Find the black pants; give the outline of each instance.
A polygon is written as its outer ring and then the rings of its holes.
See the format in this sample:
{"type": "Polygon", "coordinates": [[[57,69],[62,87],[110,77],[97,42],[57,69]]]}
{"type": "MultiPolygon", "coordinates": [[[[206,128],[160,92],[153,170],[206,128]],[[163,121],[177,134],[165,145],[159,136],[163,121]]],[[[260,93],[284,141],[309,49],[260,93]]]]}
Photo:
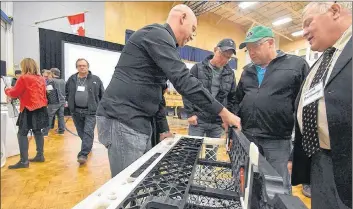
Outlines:
{"type": "Polygon", "coordinates": [[[78,153],[78,157],[83,156],[87,157],[87,156],[91,151],[93,144],[94,135],[94,131],[96,123],[96,116],[94,115],[88,114],[87,109],[76,109],[72,116],[77,132],[82,141],[81,147],[81,151],[78,153]]]}
{"type": "MultiPolygon", "coordinates": [[[[28,135],[29,130],[19,130],[17,135],[19,144],[20,152],[21,163],[27,163],[28,161],[28,150],[29,144],[27,135],[28,135]]],[[[33,132],[36,143],[36,148],[37,154],[38,156],[42,156],[44,151],[44,137],[42,132],[40,131],[42,130],[32,130],[33,132]]]]}
{"type": "MultiPolygon", "coordinates": [[[[313,209],[347,209],[351,207],[345,206],[338,195],[335,182],[334,180],[333,169],[331,153],[329,150],[322,150],[313,155],[311,161],[311,200],[312,198],[311,207],[313,209]]],[[[346,166],[351,166],[350,164],[346,166]]]]}

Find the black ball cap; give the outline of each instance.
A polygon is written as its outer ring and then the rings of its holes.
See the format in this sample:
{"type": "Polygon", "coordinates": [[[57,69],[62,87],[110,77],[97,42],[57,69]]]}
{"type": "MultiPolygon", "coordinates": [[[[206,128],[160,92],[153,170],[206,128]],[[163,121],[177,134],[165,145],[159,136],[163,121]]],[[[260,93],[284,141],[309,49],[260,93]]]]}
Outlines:
{"type": "Polygon", "coordinates": [[[231,39],[227,39],[229,38],[225,39],[224,39],[220,41],[217,45],[217,48],[218,46],[221,50],[222,51],[232,50],[235,56],[236,52],[236,47],[235,42],[231,39]]]}

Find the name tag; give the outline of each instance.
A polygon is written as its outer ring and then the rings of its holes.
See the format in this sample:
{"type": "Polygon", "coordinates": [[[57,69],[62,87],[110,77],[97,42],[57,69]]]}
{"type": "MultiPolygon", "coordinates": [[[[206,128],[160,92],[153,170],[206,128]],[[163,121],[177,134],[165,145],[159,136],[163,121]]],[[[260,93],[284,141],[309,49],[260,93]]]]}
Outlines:
{"type": "Polygon", "coordinates": [[[46,90],[51,91],[49,90],[53,90],[53,86],[52,85],[48,85],[47,87],[46,85],[46,90]]]}
{"type": "Polygon", "coordinates": [[[303,106],[305,106],[309,104],[318,100],[324,96],[324,92],[323,83],[322,81],[307,91],[304,95],[303,106]]]}
{"type": "Polygon", "coordinates": [[[78,86],[77,89],[77,91],[81,92],[85,91],[85,86],[78,86]]]}

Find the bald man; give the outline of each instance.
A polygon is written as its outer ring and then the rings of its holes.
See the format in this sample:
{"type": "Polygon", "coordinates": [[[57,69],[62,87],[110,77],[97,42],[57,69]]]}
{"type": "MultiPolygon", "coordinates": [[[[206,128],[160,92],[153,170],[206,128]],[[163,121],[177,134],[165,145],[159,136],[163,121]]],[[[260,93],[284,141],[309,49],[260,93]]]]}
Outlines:
{"type": "MultiPolygon", "coordinates": [[[[148,25],[135,32],[127,42],[122,52],[109,85],[98,107],[97,114],[97,123],[99,135],[99,141],[107,147],[112,177],[113,177],[136,160],[150,149],[152,130],[155,130],[156,114],[161,106],[162,98],[162,90],[169,79],[179,93],[202,110],[220,116],[226,124],[235,126],[240,128],[240,119],[231,113],[210,94],[195,77],[190,74],[188,69],[178,53],[177,47],[182,47],[196,36],[197,20],[195,15],[190,8],[185,5],[177,5],[170,12],[165,25],[157,24],[148,25]]],[[[163,133],[163,137],[169,135],[163,133]]]]}

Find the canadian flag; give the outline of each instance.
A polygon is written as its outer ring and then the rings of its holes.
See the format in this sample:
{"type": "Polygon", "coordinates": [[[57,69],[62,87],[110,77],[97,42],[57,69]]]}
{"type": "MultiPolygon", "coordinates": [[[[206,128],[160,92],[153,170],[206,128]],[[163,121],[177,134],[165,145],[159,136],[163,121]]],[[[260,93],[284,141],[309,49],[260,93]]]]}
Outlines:
{"type": "Polygon", "coordinates": [[[68,16],[68,19],[72,28],[73,32],[77,35],[81,36],[85,36],[85,29],[84,25],[85,17],[84,13],[79,13],[81,14],[71,15],[73,16],[68,16]]]}

